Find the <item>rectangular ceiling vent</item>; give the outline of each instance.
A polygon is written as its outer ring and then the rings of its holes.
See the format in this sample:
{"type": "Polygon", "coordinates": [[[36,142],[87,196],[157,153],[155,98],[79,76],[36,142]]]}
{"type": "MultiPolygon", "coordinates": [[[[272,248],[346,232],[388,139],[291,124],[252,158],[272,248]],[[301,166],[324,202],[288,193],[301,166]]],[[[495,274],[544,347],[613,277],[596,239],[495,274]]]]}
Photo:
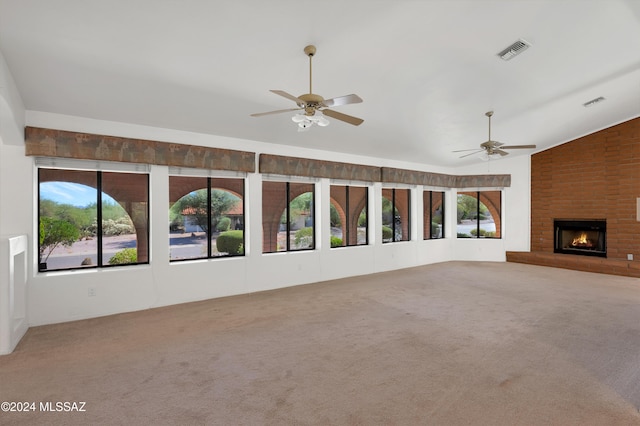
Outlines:
{"type": "Polygon", "coordinates": [[[520,39],[514,43],[503,50],[497,55],[501,58],[506,61],[511,59],[522,52],[530,47],[531,45],[523,39],[520,39]]]}
{"type": "Polygon", "coordinates": [[[600,97],[593,99],[583,104],[584,107],[590,107],[596,104],[604,101],[605,99],[604,97],[600,96],[600,97]]]}

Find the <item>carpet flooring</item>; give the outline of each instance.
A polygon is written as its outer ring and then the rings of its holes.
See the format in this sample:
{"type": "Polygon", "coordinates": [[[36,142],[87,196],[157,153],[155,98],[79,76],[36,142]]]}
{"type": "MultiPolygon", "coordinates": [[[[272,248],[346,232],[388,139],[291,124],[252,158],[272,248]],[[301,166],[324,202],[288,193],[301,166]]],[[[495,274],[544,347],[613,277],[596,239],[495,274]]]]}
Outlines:
{"type": "Polygon", "coordinates": [[[31,328],[12,354],[0,357],[0,401],[36,403],[30,412],[0,412],[1,425],[140,425],[144,424],[169,425],[640,425],[640,283],[639,279],[512,263],[480,262],[448,262],[401,270],[73,322],[31,328]]]}

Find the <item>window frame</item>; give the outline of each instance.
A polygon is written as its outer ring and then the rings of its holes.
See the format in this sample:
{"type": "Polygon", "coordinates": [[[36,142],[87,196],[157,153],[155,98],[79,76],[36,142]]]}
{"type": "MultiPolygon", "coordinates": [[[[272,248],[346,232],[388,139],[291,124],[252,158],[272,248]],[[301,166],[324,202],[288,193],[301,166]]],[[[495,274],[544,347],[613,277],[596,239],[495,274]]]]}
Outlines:
{"type": "Polygon", "coordinates": [[[445,239],[445,227],[446,219],[445,199],[446,201],[445,191],[423,190],[423,240],[440,239],[445,239]],[[434,193],[440,194],[441,198],[440,209],[441,207],[441,236],[434,236],[432,225],[434,209],[433,198],[434,193]],[[428,203],[426,202],[428,193],[428,203]]]}
{"type": "MultiPolygon", "coordinates": [[[[151,194],[151,182],[150,169],[147,165],[133,164],[125,164],[105,162],[93,162],[89,164],[82,160],[44,158],[38,157],[35,162],[36,208],[35,221],[35,237],[34,246],[38,248],[33,252],[37,261],[35,270],[39,273],[46,273],[85,270],[95,270],[105,268],[114,268],[150,264],[151,254],[150,238],[151,232],[151,210],[150,206],[151,194]],[[91,173],[96,175],[95,185],[96,197],[96,238],[95,264],[50,269],[44,268],[40,258],[40,236],[41,210],[41,184],[47,182],[41,182],[41,173],[42,169],[62,171],[91,173]],[[144,175],[146,183],[145,217],[146,221],[146,260],[119,264],[110,264],[104,260],[103,221],[103,178],[105,173],[110,174],[129,174],[144,175]]],[[[140,241],[136,231],[136,249],[140,247],[140,241]]],[[[71,183],[87,186],[85,183],[69,181],[71,183]]],[[[125,209],[128,217],[133,222],[130,212],[125,209]]],[[[113,198],[122,207],[121,200],[113,198]]]]}
{"type": "Polygon", "coordinates": [[[263,210],[262,214],[263,240],[262,254],[287,253],[310,251],[316,250],[317,232],[316,222],[317,218],[316,212],[317,208],[316,206],[317,188],[316,181],[303,179],[272,179],[268,176],[264,174],[262,182],[262,200],[263,210]],[[265,184],[285,184],[285,191],[284,201],[285,199],[284,212],[279,216],[285,215],[285,248],[279,251],[276,237],[276,250],[265,251],[265,213],[264,215],[265,207],[265,184]],[[304,192],[291,199],[291,185],[310,185],[312,189],[311,194],[311,207],[310,211],[312,215],[312,231],[311,235],[312,239],[310,247],[295,249],[291,249],[291,202],[306,192],[304,192]]]}
{"type": "MultiPolygon", "coordinates": [[[[171,191],[171,177],[184,178],[190,178],[206,180],[206,187],[195,190],[183,195],[173,203],[193,192],[205,189],[207,192],[207,229],[206,233],[207,243],[207,247],[206,254],[198,257],[176,258],[171,258],[171,243],[169,242],[169,263],[216,259],[223,259],[235,257],[242,257],[246,255],[246,199],[246,176],[233,174],[224,176],[219,176],[211,174],[183,173],[179,171],[171,173],[170,171],[167,190],[171,191]],[[240,199],[242,206],[242,217],[241,221],[243,234],[242,239],[242,244],[245,249],[239,254],[214,255],[213,248],[212,237],[214,233],[212,223],[213,216],[212,211],[212,194],[213,190],[218,189],[218,185],[211,185],[214,181],[227,179],[232,180],[242,180],[240,199]]],[[[230,193],[232,192],[227,189],[219,189],[230,193]]],[[[168,233],[171,234],[170,228],[168,233]]]]}
{"type": "MultiPolygon", "coordinates": [[[[330,208],[333,203],[331,201],[332,197],[332,188],[335,187],[344,188],[345,192],[345,207],[344,205],[345,220],[347,223],[345,227],[345,234],[342,239],[343,245],[333,247],[330,240],[330,248],[338,248],[364,246],[369,245],[369,187],[366,185],[361,185],[343,184],[335,182],[330,184],[329,189],[329,200],[330,208]],[[355,244],[350,244],[352,230],[350,226],[351,213],[350,204],[351,200],[350,193],[351,188],[364,189],[364,208],[366,216],[365,235],[365,242],[362,244],[358,244],[357,231],[358,233],[357,222],[355,231],[356,233],[355,244]]],[[[329,218],[331,214],[329,210],[329,218]]]]}
{"type": "MultiPolygon", "coordinates": [[[[392,227],[392,237],[391,241],[386,241],[382,238],[382,244],[411,241],[411,190],[410,188],[406,188],[394,186],[392,187],[382,187],[381,198],[389,198],[384,196],[384,190],[392,190],[392,199],[390,200],[393,214],[392,227]],[[406,240],[404,232],[401,239],[396,239],[397,222],[395,216],[395,210],[397,210],[396,194],[396,190],[406,191],[407,197],[407,203],[406,210],[407,208],[406,229],[406,240]]],[[[381,227],[385,226],[383,216],[384,213],[382,205],[382,199],[380,207],[381,211],[381,227]]]]}
{"type": "MultiPolygon", "coordinates": [[[[503,189],[484,189],[486,190],[468,191],[458,191],[456,197],[456,202],[459,195],[463,195],[473,197],[474,196],[469,194],[475,194],[476,204],[476,209],[475,226],[476,236],[474,237],[472,233],[470,237],[460,237],[456,231],[456,238],[461,239],[502,239],[502,232],[501,225],[502,227],[503,193],[503,189]],[[489,236],[489,237],[481,235],[480,204],[482,204],[489,210],[491,209],[487,204],[480,199],[484,197],[488,200],[490,199],[483,193],[499,193],[499,202],[497,210],[498,215],[497,219],[492,213],[491,215],[494,221],[496,236],[489,236]]],[[[457,206],[456,208],[456,216],[457,214],[457,206]]]]}

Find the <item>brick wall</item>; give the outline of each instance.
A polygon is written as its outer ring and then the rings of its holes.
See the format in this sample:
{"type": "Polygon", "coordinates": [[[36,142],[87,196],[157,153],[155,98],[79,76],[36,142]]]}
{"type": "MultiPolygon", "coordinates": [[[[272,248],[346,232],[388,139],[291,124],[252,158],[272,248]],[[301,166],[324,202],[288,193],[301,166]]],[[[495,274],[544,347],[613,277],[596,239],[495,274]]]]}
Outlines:
{"type": "Polygon", "coordinates": [[[636,222],[636,199],[640,197],[640,117],[533,155],[531,166],[531,251],[554,252],[553,218],[607,218],[607,258],[626,259],[629,253],[640,260],[640,222],[636,222]]]}
{"type": "MultiPolygon", "coordinates": [[[[633,254],[635,262],[640,262],[640,223],[636,219],[636,199],[640,197],[640,117],[533,155],[531,161],[531,253],[553,253],[554,236],[553,223],[554,218],[605,218],[607,222],[607,260],[579,259],[580,263],[604,263],[627,260],[627,254],[633,254]]],[[[574,261],[563,254],[557,254],[568,262],[574,261]]],[[[635,269],[635,264],[627,267],[635,269]]]]}

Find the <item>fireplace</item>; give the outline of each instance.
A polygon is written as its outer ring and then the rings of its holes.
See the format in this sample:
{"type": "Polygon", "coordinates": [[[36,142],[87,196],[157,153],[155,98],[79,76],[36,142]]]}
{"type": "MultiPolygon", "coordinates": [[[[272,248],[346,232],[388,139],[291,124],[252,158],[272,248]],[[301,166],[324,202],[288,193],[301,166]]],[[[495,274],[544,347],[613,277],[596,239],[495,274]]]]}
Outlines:
{"type": "Polygon", "coordinates": [[[558,253],[580,255],[606,257],[606,219],[554,219],[554,253],[558,253]]]}

